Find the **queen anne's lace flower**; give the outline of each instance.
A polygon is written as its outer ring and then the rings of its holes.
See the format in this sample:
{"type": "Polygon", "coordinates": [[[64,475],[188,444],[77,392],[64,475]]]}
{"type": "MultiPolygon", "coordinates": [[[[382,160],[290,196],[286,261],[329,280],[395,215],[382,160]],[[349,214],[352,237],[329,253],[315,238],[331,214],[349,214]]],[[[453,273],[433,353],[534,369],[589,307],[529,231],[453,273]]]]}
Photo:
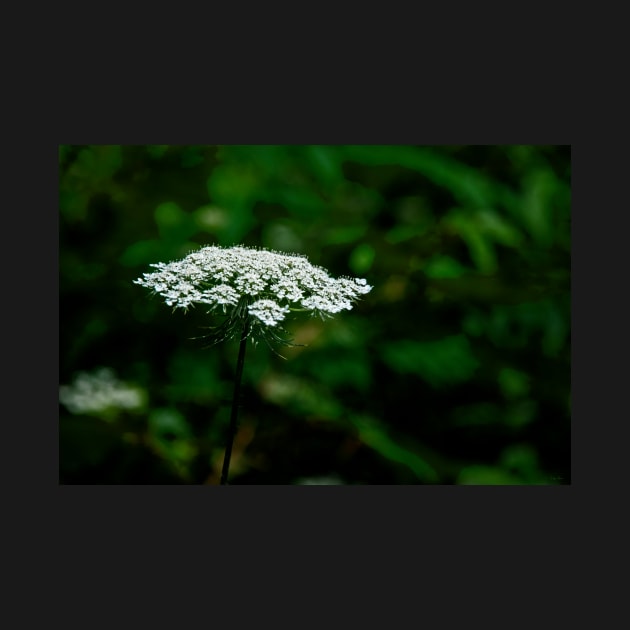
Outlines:
{"type": "Polygon", "coordinates": [[[118,379],[113,370],[106,368],[101,368],[92,373],[80,372],[71,385],[62,385],[59,389],[59,400],[73,414],[99,414],[121,410],[131,410],[140,408],[143,404],[143,391],[118,379]]]}
{"type": "Polygon", "coordinates": [[[213,310],[219,308],[234,320],[249,315],[257,325],[276,328],[290,310],[306,310],[325,316],[351,309],[354,301],[372,289],[365,279],[347,278],[332,279],[325,269],[311,264],[305,256],[239,246],[227,248],[209,245],[193,252],[181,260],[168,263],[158,263],[151,265],[156,271],[144,274],[133,282],[152,290],[163,297],[169,306],[186,309],[196,303],[207,305],[213,310]]]}
{"type": "Polygon", "coordinates": [[[255,302],[248,307],[249,314],[257,318],[265,324],[269,326],[275,326],[284,319],[285,314],[289,312],[289,308],[281,306],[272,300],[268,299],[263,299],[255,302]]]}

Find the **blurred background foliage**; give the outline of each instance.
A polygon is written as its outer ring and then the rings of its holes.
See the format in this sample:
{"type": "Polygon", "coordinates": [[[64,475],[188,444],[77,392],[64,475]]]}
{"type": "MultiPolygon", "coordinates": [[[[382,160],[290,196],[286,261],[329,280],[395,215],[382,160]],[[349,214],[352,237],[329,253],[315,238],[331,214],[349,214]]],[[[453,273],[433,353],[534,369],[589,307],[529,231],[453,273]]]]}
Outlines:
{"type": "Polygon", "coordinates": [[[335,275],[363,276],[375,288],[351,310],[326,321],[299,313],[286,325],[295,342],[306,346],[280,349],[281,358],[263,344],[249,347],[245,365],[240,423],[232,458],[230,484],[570,484],[570,146],[361,146],[60,145],[59,150],[59,210],[60,348],[59,449],[60,484],[217,484],[223,459],[238,342],[206,347],[203,328],[214,323],[202,308],[174,312],[149,291],[131,283],[154,263],[171,261],[202,245],[250,245],[303,254],[335,275]]]}

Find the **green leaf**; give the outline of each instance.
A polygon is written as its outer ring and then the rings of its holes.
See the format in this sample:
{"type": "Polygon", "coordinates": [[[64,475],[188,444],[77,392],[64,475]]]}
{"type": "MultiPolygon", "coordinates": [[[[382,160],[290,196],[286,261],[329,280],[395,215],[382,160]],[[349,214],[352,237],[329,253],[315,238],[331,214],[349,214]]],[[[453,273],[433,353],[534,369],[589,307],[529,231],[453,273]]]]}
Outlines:
{"type": "Polygon", "coordinates": [[[551,247],[554,239],[553,228],[553,205],[552,200],[556,190],[557,180],[550,170],[538,170],[525,177],[522,205],[522,218],[525,225],[537,246],[544,248],[551,247]]]}
{"type": "Polygon", "coordinates": [[[172,243],[186,240],[197,232],[198,228],[195,215],[184,212],[178,204],[174,202],[165,202],[158,205],[155,210],[154,215],[161,238],[165,241],[172,243]]]}
{"type": "Polygon", "coordinates": [[[394,245],[416,237],[426,233],[427,230],[425,226],[405,225],[397,225],[389,229],[385,234],[385,241],[394,245]]]}
{"type": "Polygon", "coordinates": [[[182,150],[181,157],[181,164],[182,168],[191,168],[200,164],[203,163],[204,159],[203,152],[205,147],[193,145],[194,146],[187,147],[182,150]]]}
{"type": "Polygon", "coordinates": [[[382,349],[382,356],[384,360],[391,368],[400,373],[410,373],[418,375],[434,387],[439,387],[458,384],[467,381],[472,377],[479,365],[478,360],[474,357],[467,338],[463,335],[457,335],[435,341],[425,342],[418,342],[411,340],[404,340],[392,342],[384,345],[382,349]]]}
{"type": "Polygon", "coordinates": [[[430,278],[436,279],[457,278],[471,271],[462,265],[457,261],[451,257],[438,255],[430,259],[425,266],[423,270],[426,275],[430,278]]]}
{"type": "Polygon", "coordinates": [[[327,244],[334,245],[344,244],[356,242],[358,240],[367,232],[367,226],[363,225],[358,225],[356,226],[351,226],[331,227],[326,234],[325,240],[327,244]]]}
{"type": "Polygon", "coordinates": [[[457,199],[466,206],[481,207],[491,207],[494,203],[499,202],[512,211],[518,211],[519,199],[509,188],[498,182],[483,175],[480,170],[468,166],[452,158],[429,149],[402,145],[346,145],[341,150],[344,159],[371,165],[385,165],[392,164],[418,171],[437,185],[450,190],[457,199]]]}
{"type": "Polygon", "coordinates": [[[435,469],[424,459],[412,450],[404,446],[387,434],[383,427],[375,419],[365,416],[352,416],[351,420],[358,430],[361,441],[389,460],[409,467],[420,480],[427,483],[436,483],[439,478],[435,469]]]}
{"type": "Polygon", "coordinates": [[[467,245],[471,258],[480,272],[486,274],[494,274],[498,268],[497,256],[491,239],[476,219],[474,214],[466,211],[456,210],[448,214],[442,223],[449,229],[458,234],[467,245]]]}
{"type": "Polygon", "coordinates": [[[281,205],[285,206],[289,213],[298,217],[307,219],[316,218],[327,210],[327,204],[313,191],[306,188],[302,188],[289,186],[280,186],[273,191],[264,195],[267,201],[280,203],[281,205]]]}
{"type": "Polygon", "coordinates": [[[317,366],[313,366],[313,373],[317,375],[318,380],[333,388],[343,385],[348,385],[353,387],[360,391],[365,392],[369,387],[371,380],[371,375],[370,364],[366,356],[359,354],[350,354],[345,356],[337,354],[334,360],[324,361],[318,361],[317,366]]]}
{"type": "Polygon", "coordinates": [[[366,243],[362,243],[354,248],[350,255],[349,265],[354,272],[355,273],[360,275],[365,273],[372,267],[376,254],[374,247],[366,243]]]}
{"type": "Polygon", "coordinates": [[[147,265],[159,261],[164,253],[163,244],[158,240],[141,240],[129,245],[122,254],[119,259],[120,264],[129,267],[147,265]]]}
{"type": "Polygon", "coordinates": [[[338,154],[333,147],[318,145],[308,145],[303,148],[304,155],[311,171],[319,181],[322,184],[327,188],[335,185],[343,181],[343,174],[338,154]]]}
{"type": "Polygon", "coordinates": [[[464,467],[461,471],[456,482],[459,485],[521,485],[524,483],[518,478],[500,468],[490,466],[478,465],[464,467]]]}
{"type": "Polygon", "coordinates": [[[190,429],[183,416],[180,412],[173,408],[158,408],[151,411],[149,415],[149,428],[152,433],[158,437],[162,437],[166,434],[171,434],[178,438],[190,437],[190,429]]]}
{"type": "Polygon", "coordinates": [[[499,372],[498,377],[498,381],[505,397],[511,399],[526,396],[529,392],[530,387],[529,386],[530,377],[527,373],[511,368],[502,368],[499,372]]]}
{"type": "Polygon", "coordinates": [[[516,248],[520,247],[523,241],[523,237],[519,230],[507,220],[493,210],[486,209],[476,212],[475,221],[478,226],[480,231],[489,237],[494,241],[508,247],[516,248]]]}
{"type": "Polygon", "coordinates": [[[146,149],[148,153],[152,158],[157,159],[161,158],[165,153],[168,149],[170,145],[146,145],[146,149]]]}

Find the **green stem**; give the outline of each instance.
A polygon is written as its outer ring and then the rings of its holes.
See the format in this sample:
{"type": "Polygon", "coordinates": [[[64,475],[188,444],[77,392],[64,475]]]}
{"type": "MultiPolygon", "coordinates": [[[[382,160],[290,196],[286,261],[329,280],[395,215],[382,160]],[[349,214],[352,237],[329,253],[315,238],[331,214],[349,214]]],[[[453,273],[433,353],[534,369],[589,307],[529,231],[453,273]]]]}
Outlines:
{"type": "Polygon", "coordinates": [[[228,438],[220,481],[220,485],[228,485],[228,474],[233,443],[236,434],[237,424],[238,407],[240,395],[240,391],[249,327],[249,316],[244,317],[244,324],[240,342],[239,350],[236,369],[235,382],[232,404],[230,423],[228,433],[228,438]]]}

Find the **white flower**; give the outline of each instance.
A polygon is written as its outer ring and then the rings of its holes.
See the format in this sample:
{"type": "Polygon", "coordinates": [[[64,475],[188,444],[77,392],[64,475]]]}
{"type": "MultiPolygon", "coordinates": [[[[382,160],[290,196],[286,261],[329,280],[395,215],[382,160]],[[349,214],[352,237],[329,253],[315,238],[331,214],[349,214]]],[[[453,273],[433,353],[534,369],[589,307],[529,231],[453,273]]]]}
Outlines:
{"type": "Polygon", "coordinates": [[[285,318],[286,313],[288,313],[290,308],[281,306],[272,300],[268,299],[263,299],[255,302],[248,307],[249,314],[257,318],[265,324],[272,327],[276,325],[285,318]]]}
{"type": "Polygon", "coordinates": [[[62,385],[59,389],[59,400],[72,414],[99,414],[110,411],[139,409],[144,403],[143,391],[137,387],[131,386],[117,379],[113,370],[106,368],[101,368],[92,373],[81,372],[77,375],[72,385],[62,385]]]}
{"type": "Polygon", "coordinates": [[[240,297],[237,291],[227,284],[220,284],[201,292],[200,303],[204,303],[212,305],[222,305],[224,309],[227,305],[236,306],[238,303],[240,297]]]}
{"type": "Polygon", "coordinates": [[[156,271],[144,274],[133,282],[152,290],[164,298],[168,305],[185,309],[196,303],[208,305],[213,309],[219,307],[230,314],[231,322],[250,315],[258,326],[276,328],[291,309],[308,310],[322,315],[330,315],[352,308],[353,302],[373,289],[364,278],[333,278],[322,268],[311,264],[305,256],[239,246],[231,247],[207,246],[191,253],[180,261],[152,264],[156,271]]]}

